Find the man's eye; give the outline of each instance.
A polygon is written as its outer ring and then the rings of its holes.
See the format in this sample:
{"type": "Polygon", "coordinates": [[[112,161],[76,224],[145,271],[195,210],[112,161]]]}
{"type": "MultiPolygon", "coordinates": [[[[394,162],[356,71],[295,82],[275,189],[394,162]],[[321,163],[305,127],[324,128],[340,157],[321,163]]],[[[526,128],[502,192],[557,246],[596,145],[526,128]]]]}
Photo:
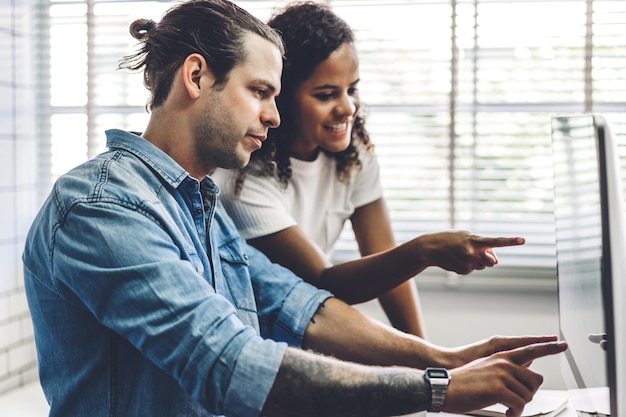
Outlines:
{"type": "Polygon", "coordinates": [[[267,96],[267,90],[261,88],[257,88],[256,90],[255,88],[255,92],[258,96],[263,98],[267,96]]]}

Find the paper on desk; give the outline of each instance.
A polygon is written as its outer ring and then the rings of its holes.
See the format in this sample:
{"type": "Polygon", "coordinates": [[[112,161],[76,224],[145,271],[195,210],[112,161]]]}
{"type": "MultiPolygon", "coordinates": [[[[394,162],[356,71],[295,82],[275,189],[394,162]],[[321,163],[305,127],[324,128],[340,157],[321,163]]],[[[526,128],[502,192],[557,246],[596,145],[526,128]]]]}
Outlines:
{"type": "Polygon", "coordinates": [[[610,389],[607,387],[592,387],[594,388],[574,389],[569,390],[569,396],[572,406],[577,410],[590,415],[594,415],[597,414],[609,416],[611,414],[610,405],[610,389]]]}
{"type": "MultiPolygon", "coordinates": [[[[553,417],[559,414],[567,405],[569,397],[566,391],[539,390],[532,399],[525,407],[520,417],[533,417],[537,416],[546,417],[553,417]]],[[[485,408],[468,413],[470,415],[485,417],[500,417],[504,416],[508,408],[501,404],[496,404],[485,408]]]]}

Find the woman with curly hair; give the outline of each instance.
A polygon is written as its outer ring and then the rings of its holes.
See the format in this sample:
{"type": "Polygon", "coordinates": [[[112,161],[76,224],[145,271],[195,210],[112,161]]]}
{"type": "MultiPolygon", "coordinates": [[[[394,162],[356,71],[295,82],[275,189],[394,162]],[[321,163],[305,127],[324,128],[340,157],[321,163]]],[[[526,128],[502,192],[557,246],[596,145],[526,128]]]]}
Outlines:
{"type": "Polygon", "coordinates": [[[450,231],[419,236],[399,246],[395,243],[379,177],[379,166],[360,112],[358,59],[352,29],[326,5],[312,2],[291,3],[267,23],[282,34],[286,49],[281,92],[277,99],[282,125],[270,131],[261,149],[253,153],[250,164],[240,172],[219,170],[212,176],[220,186],[222,201],[243,237],[274,261],[290,269],[308,282],[331,291],[346,302],[354,304],[377,298],[392,325],[402,331],[426,337],[416,289],[411,278],[431,265],[464,274],[497,264],[492,247],[523,244],[522,238],[482,238],[463,231],[450,231]],[[335,265],[330,262],[330,254],[347,220],[350,220],[362,258],[335,265]]]}

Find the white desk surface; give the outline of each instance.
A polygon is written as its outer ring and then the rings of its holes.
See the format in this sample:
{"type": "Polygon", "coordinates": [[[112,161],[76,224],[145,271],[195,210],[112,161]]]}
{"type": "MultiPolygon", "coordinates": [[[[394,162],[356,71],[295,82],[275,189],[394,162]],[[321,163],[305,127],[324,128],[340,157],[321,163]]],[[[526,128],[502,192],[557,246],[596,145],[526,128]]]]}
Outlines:
{"type": "MultiPolygon", "coordinates": [[[[558,414],[558,417],[577,417],[577,414],[573,407],[568,404],[565,409],[558,414]]],[[[460,417],[458,416],[469,417],[463,414],[441,413],[429,413],[425,414],[429,417],[460,417]]],[[[546,393],[554,392],[557,395],[564,395],[567,391],[551,390],[540,390],[546,393]]]]}
{"type": "MultiPolygon", "coordinates": [[[[428,412],[427,415],[429,417],[468,417],[467,415],[463,414],[440,413],[432,413],[428,412]]],[[[557,417],[577,417],[577,413],[576,412],[573,408],[568,406],[562,412],[557,415],[557,417]]]]}

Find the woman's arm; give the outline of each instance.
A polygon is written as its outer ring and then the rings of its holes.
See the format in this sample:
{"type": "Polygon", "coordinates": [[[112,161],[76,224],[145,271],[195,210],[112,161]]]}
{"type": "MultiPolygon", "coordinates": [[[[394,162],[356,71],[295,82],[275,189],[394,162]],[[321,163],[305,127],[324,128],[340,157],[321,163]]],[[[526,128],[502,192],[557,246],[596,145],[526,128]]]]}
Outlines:
{"type": "MultiPolygon", "coordinates": [[[[384,201],[381,199],[360,208],[352,217],[355,235],[362,253],[372,253],[361,258],[335,265],[331,264],[316,246],[298,226],[292,226],[275,233],[249,240],[249,243],[264,252],[271,260],[288,268],[308,282],[332,292],[339,298],[350,304],[360,303],[374,299],[390,291],[430,266],[435,266],[462,274],[492,266],[499,263],[491,248],[524,244],[523,238],[483,238],[464,231],[449,231],[423,235],[417,237],[396,247],[390,246],[388,232],[380,234],[382,243],[377,243],[378,233],[377,224],[386,220],[375,220],[377,212],[383,211],[385,217],[384,201]],[[372,252],[387,245],[387,249],[377,253],[372,252]]],[[[394,314],[390,308],[389,314],[394,314]]]]}
{"type": "MultiPolygon", "coordinates": [[[[428,265],[408,247],[364,257],[333,266],[321,251],[298,226],[292,226],[278,232],[247,240],[250,244],[265,253],[269,259],[286,267],[306,281],[321,288],[327,289],[339,298],[350,304],[355,304],[371,300],[390,291],[424,269],[428,265]]],[[[361,251],[373,251],[375,232],[365,237],[366,226],[357,226],[355,233],[361,251]]],[[[388,236],[384,240],[384,246],[388,249],[393,246],[393,239],[388,236]]],[[[360,223],[364,225],[367,216],[362,215],[360,223]]],[[[377,202],[372,204],[383,204],[377,202]]]]}
{"type": "Polygon", "coordinates": [[[265,253],[269,259],[286,267],[306,281],[318,287],[331,291],[334,295],[350,304],[355,304],[371,300],[395,288],[425,268],[415,266],[416,256],[405,249],[406,254],[390,251],[357,259],[336,265],[332,265],[320,250],[304,233],[298,226],[293,226],[278,232],[249,240],[250,244],[265,253]],[[394,258],[406,258],[405,266],[394,262],[394,258]]]}
{"type": "MultiPolygon", "coordinates": [[[[351,217],[352,228],[362,257],[386,251],[394,248],[396,244],[392,229],[391,223],[384,200],[381,198],[369,204],[357,208],[351,217]]],[[[392,289],[379,295],[378,300],[392,326],[400,330],[425,338],[426,334],[421,312],[417,289],[412,279],[408,279],[392,289]]],[[[383,280],[387,277],[382,275],[379,279],[383,280]]],[[[422,268],[415,272],[421,272],[422,268]]]]}

